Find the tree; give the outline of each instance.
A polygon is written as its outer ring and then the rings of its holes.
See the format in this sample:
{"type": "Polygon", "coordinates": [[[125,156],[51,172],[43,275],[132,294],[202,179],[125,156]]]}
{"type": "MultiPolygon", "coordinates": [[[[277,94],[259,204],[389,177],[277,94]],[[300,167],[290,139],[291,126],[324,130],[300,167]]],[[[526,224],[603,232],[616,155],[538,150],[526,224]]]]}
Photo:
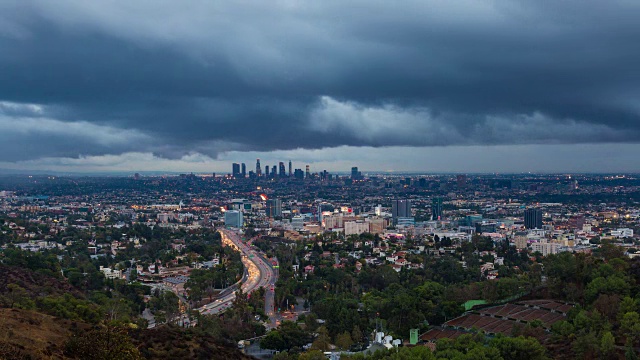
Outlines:
{"type": "Polygon", "coordinates": [[[65,355],[74,358],[104,360],[137,360],[142,358],[138,350],[133,344],[125,328],[119,327],[98,327],[91,330],[72,337],[65,345],[65,355]]]}
{"type": "Polygon", "coordinates": [[[260,347],[263,348],[270,349],[278,351],[282,351],[287,349],[287,345],[285,341],[280,332],[276,330],[271,330],[260,342],[260,347]]]}
{"type": "Polygon", "coordinates": [[[323,352],[319,350],[310,350],[310,351],[303,353],[299,355],[298,360],[326,360],[326,358],[323,352]]]}
{"type": "Polygon", "coordinates": [[[605,331],[602,336],[600,343],[600,355],[602,359],[613,358],[617,358],[615,351],[615,339],[610,331],[605,331]]]}
{"type": "Polygon", "coordinates": [[[109,321],[115,321],[119,320],[122,316],[126,316],[130,312],[130,308],[126,306],[125,299],[118,297],[114,297],[109,299],[104,306],[109,321]]]}
{"type": "Polygon", "coordinates": [[[517,360],[545,360],[549,358],[546,355],[546,350],[535,338],[526,338],[521,336],[516,338],[504,337],[500,336],[491,341],[491,345],[499,350],[500,354],[504,359],[517,360]]]}
{"type": "Polygon", "coordinates": [[[602,277],[598,277],[589,283],[585,292],[585,300],[592,302],[597,298],[599,294],[607,294],[626,295],[629,293],[630,287],[627,281],[620,276],[612,275],[613,276],[602,277]]]}
{"type": "Polygon", "coordinates": [[[635,351],[634,347],[631,345],[627,344],[625,347],[625,360],[638,360],[638,356],[635,351]]]}
{"type": "Polygon", "coordinates": [[[336,339],[335,343],[340,349],[344,350],[348,350],[353,343],[353,341],[350,334],[349,333],[345,331],[337,336],[336,339]]]}
{"type": "Polygon", "coordinates": [[[29,295],[25,289],[16,284],[7,284],[8,293],[5,297],[5,301],[8,307],[14,307],[19,308],[30,309],[35,306],[34,302],[29,298],[29,295]]]}
{"type": "Polygon", "coordinates": [[[318,326],[317,320],[317,316],[313,313],[309,313],[305,318],[304,323],[305,321],[305,327],[310,331],[314,331],[318,326]]]}
{"type": "Polygon", "coordinates": [[[578,358],[588,359],[591,358],[597,358],[598,354],[598,340],[594,332],[590,331],[577,336],[575,341],[572,343],[572,347],[577,359],[578,358]]]}
{"type": "Polygon", "coordinates": [[[130,273],[130,281],[132,281],[132,282],[137,280],[138,276],[137,270],[136,269],[132,269],[130,273]]]}
{"type": "Polygon", "coordinates": [[[359,343],[362,341],[363,335],[359,327],[359,326],[356,325],[352,330],[351,334],[351,338],[355,343],[359,343]]]}
{"type": "Polygon", "coordinates": [[[575,328],[570,322],[562,320],[555,323],[551,326],[551,331],[552,329],[553,334],[557,335],[563,338],[568,338],[573,335],[575,334],[575,328]]]}
{"type": "Polygon", "coordinates": [[[322,326],[317,329],[318,337],[313,341],[311,349],[324,351],[328,351],[330,348],[330,337],[327,329],[323,326],[322,326]]]}
{"type": "Polygon", "coordinates": [[[626,296],[620,301],[618,313],[620,317],[624,316],[626,313],[631,312],[637,312],[639,308],[638,303],[638,301],[633,298],[626,296]]]}
{"type": "Polygon", "coordinates": [[[636,312],[629,312],[624,314],[621,320],[621,328],[624,332],[631,344],[636,344],[640,338],[640,315],[636,312]]]}

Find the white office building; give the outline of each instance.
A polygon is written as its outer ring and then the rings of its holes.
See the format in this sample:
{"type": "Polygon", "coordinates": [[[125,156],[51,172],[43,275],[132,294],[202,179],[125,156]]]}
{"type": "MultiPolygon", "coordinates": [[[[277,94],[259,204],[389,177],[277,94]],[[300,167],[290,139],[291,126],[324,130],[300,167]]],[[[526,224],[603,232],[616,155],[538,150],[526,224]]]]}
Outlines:
{"type": "Polygon", "coordinates": [[[348,221],[350,222],[345,222],[344,225],[345,235],[358,235],[367,232],[369,232],[370,225],[368,222],[360,221],[348,221]]]}
{"type": "Polygon", "coordinates": [[[242,228],[243,226],[243,214],[241,211],[235,210],[229,210],[225,212],[225,216],[224,218],[225,222],[225,226],[238,228],[242,228]]]}
{"type": "Polygon", "coordinates": [[[294,230],[300,230],[304,228],[304,217],[299,215],[298,216],[294,216],[291,220],[291,225],[294,230]]]}

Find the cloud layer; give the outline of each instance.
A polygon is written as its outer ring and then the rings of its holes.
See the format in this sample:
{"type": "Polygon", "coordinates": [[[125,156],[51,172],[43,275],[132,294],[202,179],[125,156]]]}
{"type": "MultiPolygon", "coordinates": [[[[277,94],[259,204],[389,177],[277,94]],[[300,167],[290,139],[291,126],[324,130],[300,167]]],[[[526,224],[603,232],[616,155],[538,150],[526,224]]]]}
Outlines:
{"type": "MultiPolygon", "coordinates": [[[[337,1],[309,2],[276,1],[265,3],[194,1],[182,4],[168,1],[138,1],[130,3],[36,0],[0,3],[0,161],[35,161],[39,159],[82,158],[137,153],[155,154],[153,158],[174,160],[200,155],[215,158],[226,152],[264,152],[341,147],[436,146],[481,146],[536,144],[636,143],[640,140],[640,46],[640,3],[629,1],[519,1],[409,1],[405,2],[337,1]]],[[[317,162],[329,155],[317,154],[317,162]]]]}

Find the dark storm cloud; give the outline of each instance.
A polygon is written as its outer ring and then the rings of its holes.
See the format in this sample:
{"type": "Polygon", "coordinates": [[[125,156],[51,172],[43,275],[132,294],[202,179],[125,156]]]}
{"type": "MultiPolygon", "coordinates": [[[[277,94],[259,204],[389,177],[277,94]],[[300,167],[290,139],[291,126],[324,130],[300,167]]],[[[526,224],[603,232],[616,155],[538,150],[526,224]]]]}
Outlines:
{"type": "Polygon", "coordinates": [[[111,154],[149,151],[171,159],[195,152],[212,155],[227,150],[252,151],[343,146],[448,145],[625,142],[640,140],[640,71],[636,70],[640,59],[640,5],[634,2],[546,1],[390,2],[271,2],[264,4],[188,2],[179,6],[172,2],[140,1],[124,5],[78,1],[28,1],[0,4],[0,97],[1,161],[46,157],[111,154]]]}

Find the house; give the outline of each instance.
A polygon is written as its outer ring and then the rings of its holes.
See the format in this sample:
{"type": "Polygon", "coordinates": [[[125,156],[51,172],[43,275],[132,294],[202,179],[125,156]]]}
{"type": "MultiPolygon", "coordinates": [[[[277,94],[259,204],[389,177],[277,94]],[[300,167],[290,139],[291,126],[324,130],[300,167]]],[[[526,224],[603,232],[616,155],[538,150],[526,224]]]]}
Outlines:
{"type": "Polygon", "coordinates": [[[406,259],[402,258],[395,260],[395,265],[404,266],[408,265],[409,263],[406,259]]]}
{"type": "Polygon", "coordinates": [[[110,279],[117,279],[122,278],[122,272],[119,270],[114,270],[110,268],[106,268],[102,266],[100,266],[99,270],[104,273],[105,278],[110,279]]]}
{"type": "Polygon", "coordinates": [[[184,291],[184,286],[189,279],[189,277],[180,275],[178,276],[172,277],[168,277],[162,280],[164,285],[169,287],[175,292],[180,292],[184,291]]]}
{"type": "Polygon", "coordinates": [[[484,273],[489,271],[494,270],[494,264],[492,263],[486,263],[482,265],[481,264],[480,270],[481,274],[485,274],[484,273]]]}
{"type": "Polygon", "coordinates": [[[494,280],[498,278],[498,270],[490,270],[492,271],[488,271],[487,275],[487,279],[490,280],[494,280]]]}

